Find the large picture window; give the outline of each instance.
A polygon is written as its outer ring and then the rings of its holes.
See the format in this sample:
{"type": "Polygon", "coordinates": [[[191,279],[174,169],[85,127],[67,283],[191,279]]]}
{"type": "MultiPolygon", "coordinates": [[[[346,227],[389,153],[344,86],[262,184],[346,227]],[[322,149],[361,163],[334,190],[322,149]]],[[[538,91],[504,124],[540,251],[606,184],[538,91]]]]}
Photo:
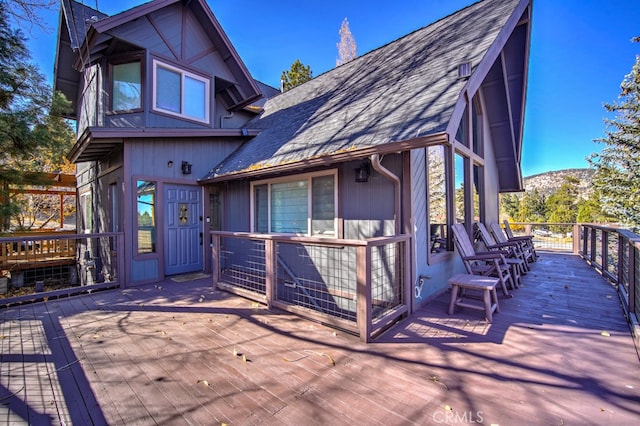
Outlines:
{"type": "Polygon", "coordinates": [[[302,235],[335,237],[337,235],[336,212],[336,172],[328,174],[314,174],[278,179],[270,181],[262,181],[252,184],[252,231],[264,233],[282,233],[302,235]]]}
{"type": "Polygon", "coordinates": [[[141,64],[139,60],[134,62],[126,63],[112,65],[112,103],[111,107],[113,111],[127,111],[142,109],[142,94],[141,71],[141,64]]]}
{"type": "Polygon", "coordinates": [[[203,77],[157,61],[153,61],[154,84],[153,93],[153,109],[157,111],[190,119],[202,122],[209,123],[210,109],[210,79],[203,77]]]}
{"type": "Polygon", "coordinates": [[[448,247],[449,203],[448,198],[446,164],[448,153],[447,149],[442,145],[426,147],[426,174],[427,200],[428,205],[427,212],[429,239],[429,249],[430,253],[434,254],[448,251],[448,247]]]}
{"type": "Polygon", "coordinates": [[[156,253],[156,248],[156,182],[150,181],[142,181],[137,181],[137,232],[138,254],[156,253]]]}

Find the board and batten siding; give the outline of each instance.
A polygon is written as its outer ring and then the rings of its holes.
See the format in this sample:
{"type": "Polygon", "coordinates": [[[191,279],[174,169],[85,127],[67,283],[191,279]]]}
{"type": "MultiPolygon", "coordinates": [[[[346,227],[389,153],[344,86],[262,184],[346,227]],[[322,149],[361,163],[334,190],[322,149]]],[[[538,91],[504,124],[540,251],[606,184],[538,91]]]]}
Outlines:
{"type": "Polygon", "coordinates": [[[130,157],[128,161],[130,166],[130,171],[133,176],[139,175],[192,180],[195,185],[197,178],[204,176],[242,143],[241,139],[219,138],[213,138],[209,140],[193,139],[158,138],[145,140],[128,140],[130,157]],[[182,174],[181,166],[182,161],[186,161],[192,165],[192,172],[189,176],[182,174]]]}
{"type": "MultiPolygon", "coordinates": [[[[394,186],[391,181],[377,172],[370,166],[370,174],[368,182],[355,182],[355,169],[361,165],[364,161],[354,161],[342,165],[339,182],[339,194],[345,239],[363,239],[384,236],[391,236],[395,234],[394,203],[394,186]]],[[[401,179],[402,173],[402,155],[386,155],[382,161],[382,165],[401,179]]]]}

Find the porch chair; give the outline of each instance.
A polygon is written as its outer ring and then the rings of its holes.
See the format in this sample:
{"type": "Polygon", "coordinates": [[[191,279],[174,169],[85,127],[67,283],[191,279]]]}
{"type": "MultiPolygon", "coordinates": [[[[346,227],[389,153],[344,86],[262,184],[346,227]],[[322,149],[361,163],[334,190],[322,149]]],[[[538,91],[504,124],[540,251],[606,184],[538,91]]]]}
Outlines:
{"type": "Polygon", "coordinates": [[[532,236],[528,235],[522,236],[514,236],[507,220],[503,221],[505,225],[504,229],[497,223],[490,224],[490,228],[496,241],[503,242],[509,241],[518,243],[526,257],[528,262],[534,262],[537,260],[538,256],[535,250],[532,236]]]}
{"type": "Polygon", "coordinates": [[[520,245],[516,242],[497,242],[483,223],[475,223],[476,235],[482,242],[488,251],[502,251],[508,264],[512,267],[512,275],[517,288],[521,285],[521,276],[527,273],[529,269],[528,264],[524,255],[521,250],[520,245]]]}
{"type": "Polygon", "coordinates": [[[454,224],[451,228],[453,233],[454,241],[457,250],[462,260],[468,274],[472,275],[487,276],[492,276],[499,279],[500,288],[503,294],[507,297],[512,297],[508,291],[508,285],[513,289],[515,285],[510,271],[510,267],[505,258],[503,252],[476,252],[472,242],[463,224],[454,224]]]}

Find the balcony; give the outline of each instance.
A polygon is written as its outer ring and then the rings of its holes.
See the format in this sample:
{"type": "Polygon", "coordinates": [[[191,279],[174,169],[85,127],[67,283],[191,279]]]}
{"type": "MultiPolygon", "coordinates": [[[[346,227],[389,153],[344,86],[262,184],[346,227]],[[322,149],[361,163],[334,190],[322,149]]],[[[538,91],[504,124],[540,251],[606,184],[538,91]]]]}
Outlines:
{"type": "Polygon", "coordinates": [[[16,235],[9,237],[0,238],[0,306],[5,306],[60,297],[102,289],[120,287],[120,271],[124,271],[122,255],[117,257],[117,253],[123,253],[123,243],[122,234],[80,234],[59,232],[46,234],[39,233],[16,235]]]}
{"type": "MultiPolygon", "coordinates": [[[[281,266],[263,267],[261,258],[291,256],[290,250],[315,258],[317,247],[303,241],[260,238],[256,235],[220,235],[217,250],[227,258],[218,266],[217,284],[254,282],[263,276],[265,294],[250,299],[212,288],[212,277],[188,281],[168,278],[165,282],[63,298],[0,309],[0,419],[7,423],[50,424],[183,424],[305,424],[309,422],[343,424],[635,424],[640,414],[640,380],[636,373],[640,364],[628,322],[638,314],[633,303],[638,273],[637,260],[620,260],[640,249],[632,233],[592,225],[577,227],[578,253],[538,248],[541,256],[511,299],[500,298],[500,310],[489,325],[480,312],[461,309],[448,316],[448,294],[441,296],[367,343],[349,332],[320,324],[326,318],[311,304],[295,307],[323,317],[307,319],[257,301],[270,298],[287,307],[291,280],[281,266]],[[245,265],[237,256],[250,246],[254,255],[245,265]],[[266,295],[268,282],[282,283],[271,296],[266,295]],[[234,272],[238,267],[249,268],[245,275],[234,272]]],[[[397,264],[388,255],[404,251],[402,240],[353,242],[357,263],[347,276],[377,276],[381,268],[360,267],[384,252],[387,266],[397,264]]],[[[397,303],[381,309],[376,301],[393,297],[371,296],[371,317],[383,319],[399,307],[397,303]]],[[[345,302],[341,320],[353,323],[353,309],[345,302]]],[[[296,270],[295,275],[309,286],[314,280],[296,270]]],[[[242,291],[260,294],[262,289],[251,284],[242,291]]],[[[335,288],[320,288],[319,293],[341,295],[335,288]]],[[[345,300],[352,300],[354,290],[344,287],[345,300]]],[[[322,242],[319,247],[337,248],[332,241],[322,242]]]]}

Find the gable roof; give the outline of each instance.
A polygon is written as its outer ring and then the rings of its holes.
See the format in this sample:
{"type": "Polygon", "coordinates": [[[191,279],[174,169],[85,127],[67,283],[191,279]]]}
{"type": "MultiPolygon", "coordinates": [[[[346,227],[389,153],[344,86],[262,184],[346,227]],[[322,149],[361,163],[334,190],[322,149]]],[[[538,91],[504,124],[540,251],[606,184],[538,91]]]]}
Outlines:
{"type": "Polygon", "coordinates": [[[200,182],[208,182],[263,175],[284,171],[303,165],[326,164],[342,159],[363,157],[372,153],[393,152],[447,141],[451,133],[449,126],[456,108],[460,109],[465,90],[472,81],[484,77],[472,75],[469,79],[458,77],[458,65],[470,61],[474,73],[481,68],[486,74],[509,36],[530,4],[530,0],[486,0],[474,4],[367,54],[325,73],[266,102],[263,115],[246,126],[262,130],[258,136],[247,142],[204,177],[200,182]],[[495,52],[491,58],[487,54],[492,48],[495,52]],[[483,61],[492,61],[483,67],[483,61]]]}
{"type": "Polygon", "coordinates": [[[85,65],[95,61],[119,43],[136,48],[132,45],[118,38],[110,32],[116,28],[171,5],[181,3],[192,9],[196,18],[205,30],[234,76],[236,80],[230,83],[228,88],[230,102],[228,106],[231,110],[241,108],[261,97],[260,90],[215,17],[204,0],[154,0],[110,17],[73,0],[62,0],[55,70],[54,71],[54,89],[62,91],[72,102],[74,110],[70,118],[75,118],[75,105],[81,72],[85,65]]]}

